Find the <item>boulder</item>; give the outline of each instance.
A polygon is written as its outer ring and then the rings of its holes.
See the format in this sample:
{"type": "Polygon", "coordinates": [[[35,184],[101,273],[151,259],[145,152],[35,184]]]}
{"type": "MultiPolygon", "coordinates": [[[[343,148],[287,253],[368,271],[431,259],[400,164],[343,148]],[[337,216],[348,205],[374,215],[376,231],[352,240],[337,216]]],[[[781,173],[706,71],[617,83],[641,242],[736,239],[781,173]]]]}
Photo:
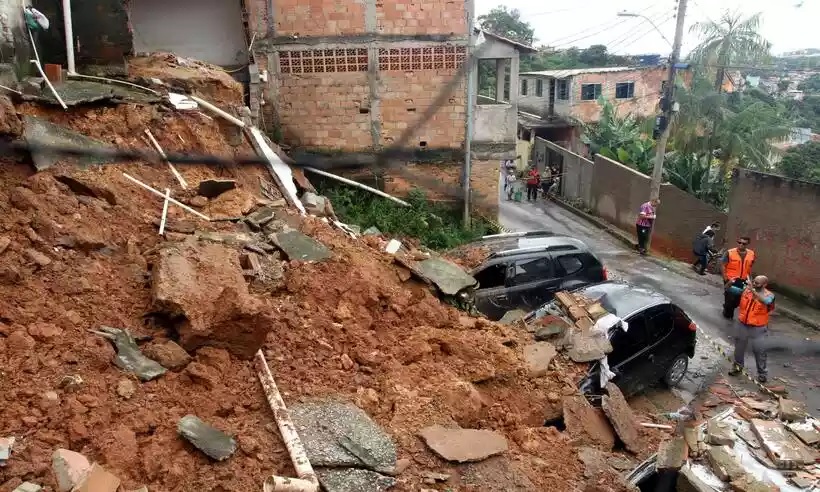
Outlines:
{"type": "Polygon", "coordinates": [[[480,461],[505,452],[508,448],[506,438],[501,434],[494,431],[486,430],[447,428],[438,425],[434,425],[421,430],[419,434],[431,450],[442,458],[448,461],[462,463],[480,461]]]}
{"type": "Polygon", "coordinates": [[[148,344],[143,350],[146,356],[154,360],[167,369],[174,371],[178,371],[184,369],[191,360],[191,356],[180,346],[176,343],[170,340],[148,344]]]}

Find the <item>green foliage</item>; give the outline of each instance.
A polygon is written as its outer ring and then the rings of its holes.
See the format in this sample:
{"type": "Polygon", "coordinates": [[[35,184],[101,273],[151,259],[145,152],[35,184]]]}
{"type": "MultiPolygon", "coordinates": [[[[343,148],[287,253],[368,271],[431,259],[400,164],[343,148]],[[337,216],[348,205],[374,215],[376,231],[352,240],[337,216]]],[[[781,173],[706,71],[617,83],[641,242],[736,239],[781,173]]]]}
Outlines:
{"type": "Polygon", "coordinates": [[[497,233],[493,226],[481,219],[473,219],[473,228],[465,230],[462,226],[460,212],[450,207],[428,201],[425,194],[418,190],[413,190],[406,200],[412,206],[404,207],[365,191],[348,187],[331,185],[320,183],[321,192],[331,200],[335,211],[343,222],[358,225],[364,229],[374,226],[384,233],[394,236],[416,238],[426,247],[437,250],[445,250],[477,239],[484,235],[497,233]]]}
{"type": "Polygon", "coordinates": [[[812,141],[792,148],[785,152],[781,160],[777,165],[778,171],[787,177],[820,183],[820,142],[816,142],[812,141]]]}
{"type": "Polygon", "coordinates": [[[807,79],[799,84],[798,83],[797,89],[805,92],[813,94],[820,93],[820,74],[813,74],[807,79]]]}
{"type": "Polygon", "coordinates": [[[537,53],[530,55],[521,55],[521,72],[581,68],[603,67],[632,65],[630,58],[610,54],[606,46],[602,45],[593,45],[585,49],[573,47],[561,50],[556,50],[542,46],[537,53]]]}
{"type": "Polygon", "coordinates": [[[811,128],[814,132],[820,132],[820,95],[808,95],[802,101],[786,100],[786,106],[793,114],[796,120],[795,125],[797,127],[811,128]]]}
{"type": "Polygon", "coordinates": [[[654,141],[650,138],[644,136],[644,126],[642,121],[631,114],[619,116],[615,107],[609,100],[602,98],[598,101],[602,108],[601,116],[597,123],[583,125],[582,141],[590,147],[590,151],[620,162],[645,174],[650,174],[652,170],[652,157],[654,149],[654,141]]]}
{"type": "Polygon", "coordinates": [[[519,10],[515,9],[510,9],[503,5],[494,8],[487,13],[478,17],[478,21],[481,28],[500,36],[528,45],[532,45],[535,40],[534,35],[534,28],[527,22],[521,19],[521,14],[519,10]]]}

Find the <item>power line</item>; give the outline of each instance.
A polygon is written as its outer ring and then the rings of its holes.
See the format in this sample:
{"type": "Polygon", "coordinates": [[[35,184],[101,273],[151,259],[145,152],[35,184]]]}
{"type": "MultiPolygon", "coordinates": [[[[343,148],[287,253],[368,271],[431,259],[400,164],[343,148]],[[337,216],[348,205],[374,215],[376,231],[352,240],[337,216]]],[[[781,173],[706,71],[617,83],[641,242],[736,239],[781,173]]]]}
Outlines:
{"type": "MultiPolygon", "coordinates": [[[[620,19],[616,17],[616,18],[601,24],[595,25],[569,35],[558,38],[547,44],[548,46],[555,47],[569,45],[576,42],[596,35],[625,23],[631,19],[627,18],[620,19]],[[582,35],[596,29],[598,29],[590,34],[582,35]],[[569,42],[565,40],[570,39],[569,42]]],[[[651,5],[639,11],[641,14],[655,7],[654,5],[651,5]]]]}
{"type": "Polygon", "coordinates": [[[665,24],[674,17],[674,14],[668,14],[658,19],[651,19],[649,29],[638,32],[632,31],[621,37],[616,40],[610,42],[607,46],[613,53],[617,53],[616,48],[630,46],[639,40],[645,37],[656,30],[656,29],[665,24]],[[653,23],[657,23],[657,27],[653,23]]]}

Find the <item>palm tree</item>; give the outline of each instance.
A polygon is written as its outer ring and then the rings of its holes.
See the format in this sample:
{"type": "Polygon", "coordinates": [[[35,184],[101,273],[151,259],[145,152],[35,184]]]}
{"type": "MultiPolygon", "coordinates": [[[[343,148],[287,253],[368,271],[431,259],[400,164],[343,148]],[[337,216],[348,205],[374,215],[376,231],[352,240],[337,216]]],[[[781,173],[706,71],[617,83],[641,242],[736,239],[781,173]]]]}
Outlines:
{"type": "Polygon", "coordinates": [[[720,91],[724,80],[727,67],[734,63],[754,63],[767,58],[770,54],[771,45],[759,32],[761,13],[755,14],[745,19],[739,14],[731,14],[726,11],[718,22],[711,21],[695,23],[689,31],[698,34],[702,41],[689,56],[693,62],[715,69],[715,90],[720,91]]]}

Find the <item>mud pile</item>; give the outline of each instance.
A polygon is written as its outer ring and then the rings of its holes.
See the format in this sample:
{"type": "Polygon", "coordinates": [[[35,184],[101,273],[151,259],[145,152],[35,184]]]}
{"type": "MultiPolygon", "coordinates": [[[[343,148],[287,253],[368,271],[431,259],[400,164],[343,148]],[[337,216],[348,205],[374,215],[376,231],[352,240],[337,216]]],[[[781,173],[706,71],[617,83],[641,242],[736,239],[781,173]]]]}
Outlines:
{"type": "MultiPolygon", "coordinates": [[[[156,232],[163,201],[123,178],[124,171],[157,189],[175,189],[173,195],[211,218],[242,216],[260,207],[259,178],[269,179],[263,168],[182,167],[180,171],[192,186],[209,178],[235,179],[237,188],[210,199],[180,189],[166,165],[137,163],[82,167],[66,161],[36,175],[29,163],[2,158],[0,176],[0,437],[17,437],[7,464],[0,468],[0,491],[12,490],[25,480],[56,488],[50,462],[55,448],[74,449],[121,478],[123,491],[146,485],[150,491],[257,490],[268,475],[296,476],[248,356],[261,344],[287,405],[327,398],[352,402],[367,412],[396,442],[401,467],[394,490],[620,490],[624,487],[610,469],[587,471],[577,455],[579,446],[596,444],[542,424],[562,415],[564,397],[574,395],[584,367],[557,355],[544,375],[533,376],[522,355],[531,336],[512,327],[470,317],[443,303],[388,255],[377,238],[355,240],[322,220],[274,206],[276,230],[289,226],[323,244],[331,254],[325,261],[305,262],[262,251],[265,265],[280,272],[274,281],[244,285],[248,267],[239,259],[245,243],[224,239],[258,233],[243,223],[203,221],[172,205],[165,238],[156,232]],[[417,435],[422,428],[434,426],[492,429],[505,436],[510,449],[501,456],[475,464],[455,465],[436,456],[417,435]],[[146,383],[115,366],[113,344],[93,331],[105,326],[129,330],[144,351],[170,370],[146,383]],[[226,461],[215,463],[177,435],[177,421],[190,413],[237,438],[239,450],[226,461]],[[424,477],[433,470],[450,476],[437,486],[424,477]]],[[[164,112],[151,105],[81,108],[65,112],[22,103],[16,111],[35,115],[112,145],[147,148],[140,135],[148,126],[166,150],[228,155],[251,153],[247,144],[234,145],[216,122],[195,113],[164,112]]]]}

